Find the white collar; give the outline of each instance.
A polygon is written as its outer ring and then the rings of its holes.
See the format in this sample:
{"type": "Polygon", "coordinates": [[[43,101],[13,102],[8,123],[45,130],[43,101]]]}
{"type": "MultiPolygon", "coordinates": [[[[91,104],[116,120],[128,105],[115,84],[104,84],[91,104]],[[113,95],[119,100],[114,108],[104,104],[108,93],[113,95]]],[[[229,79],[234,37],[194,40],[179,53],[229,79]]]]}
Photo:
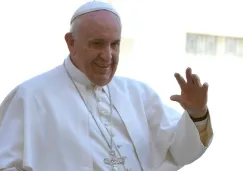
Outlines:
{"type": "Polygon", "coordinates": [[[94,87],[96,91],[97,90],[102,90],[103,87],[95,86],[94,85],[85,74],[78,69],[73,63],[70,58],[70,55],[68,55],[68,56],[64,61],[64,65],[65,63],[66,68],[73,80],[83,85],[87,88],[89,88],[94,87]]]}

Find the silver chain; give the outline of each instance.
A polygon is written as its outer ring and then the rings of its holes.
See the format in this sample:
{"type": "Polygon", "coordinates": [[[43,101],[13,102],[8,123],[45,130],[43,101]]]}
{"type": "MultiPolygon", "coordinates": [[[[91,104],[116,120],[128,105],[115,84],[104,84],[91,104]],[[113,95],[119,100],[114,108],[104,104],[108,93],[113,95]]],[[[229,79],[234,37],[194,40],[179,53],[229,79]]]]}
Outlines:
{"type": "MultiPolygon", "coordinates": [[[[109,87],[107,84],[109,100],[110,104],[110,118],[109,118],[111,126],[110,127],[110,131],[108,131],[108,132],[110,136],[110,145],[109,143],[103,132],[100,127],[97,121],[94,116],[92,111],[88,106],[84,98],[78,88],[71,76],[66,67],[65,62],[63,64],[66,72],[68,76],[72,82],[75,87],[75,88],[82,100],[91,115],[97,126],[102,135],[106,142],[110,150],[112,151],[113,140],[112,129],[112,103],[110,91],[109,87]]],[[[92,90],[95,95],[94,89],[92,89],[92,90]]]]}

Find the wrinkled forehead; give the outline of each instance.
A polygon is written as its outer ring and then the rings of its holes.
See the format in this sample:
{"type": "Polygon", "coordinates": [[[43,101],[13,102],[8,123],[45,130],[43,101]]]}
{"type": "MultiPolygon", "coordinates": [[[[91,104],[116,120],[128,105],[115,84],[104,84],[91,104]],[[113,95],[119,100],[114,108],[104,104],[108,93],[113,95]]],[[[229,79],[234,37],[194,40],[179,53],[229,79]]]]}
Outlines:
{"type": "Polygon", "coordinates": [[[119,18],[114,14],[108,11],[102,10],[98,11],[96,11],[85,14],[75,19],[78,20],[79,20],[79,29],[82,29],[79,31],[89,30],[100,30],[101,31],[105,29],[110,30],[119,30],[121,29],[121,25],[120,18],[119,18]]]}
{"type": "Polygon", "coordinates": [[[119,18],[114,14],[108,11],[104,10],[100,10],[100,11],[91,12],[83,15],[79,17],[80,23],[77,29],[79,35],[84,38],[84,37],[88,39],[93,38],[97,38],[111,40],[120,39],[121,33],[121,23],[119,18]]]}

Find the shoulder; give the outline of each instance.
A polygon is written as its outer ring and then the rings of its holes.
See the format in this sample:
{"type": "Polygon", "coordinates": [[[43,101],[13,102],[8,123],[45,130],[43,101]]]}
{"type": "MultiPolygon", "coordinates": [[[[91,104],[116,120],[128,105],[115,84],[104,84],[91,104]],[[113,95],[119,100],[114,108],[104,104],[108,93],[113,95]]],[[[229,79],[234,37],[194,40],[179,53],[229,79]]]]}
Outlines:
{"type": "Polygon", "coordinates": [[[59,82],[61,83],[62,74],[64,73],[62,68],[61,65],[60,65],[45,72],[35,76],[23,82],[18,85],[9,93],[5,99],[11,98],[16,96],[21,98],[22,97],[31,96],[38,92],[43,91],[44,91],[59,84],[59,82]]]}
{"type": "Polygon", "coordinates": [[[48,84],[46,83],[51,84],[55,81],[59,81],[58,80],[63,73],[64,73],[63,70],[62,66],[60,66],[62,65],[58,66],[52,69],[41,74],[31,78],[28,80],[27,80],[20,85],[20,86],[28,88],[41,87],[46,85],[48,84]]]}
{"type": "Polygon", "coordinates": [[[126,77],[119,76],[115,76],[113,80],[113,84],[115,84],[115,86],[124,91],[126,90],[131,92],[133,93],[137,93],[143,95],[149,94],[153,94],[155,95],[156,93],[152,87],[147,83],[134,79],[126,77]]]}

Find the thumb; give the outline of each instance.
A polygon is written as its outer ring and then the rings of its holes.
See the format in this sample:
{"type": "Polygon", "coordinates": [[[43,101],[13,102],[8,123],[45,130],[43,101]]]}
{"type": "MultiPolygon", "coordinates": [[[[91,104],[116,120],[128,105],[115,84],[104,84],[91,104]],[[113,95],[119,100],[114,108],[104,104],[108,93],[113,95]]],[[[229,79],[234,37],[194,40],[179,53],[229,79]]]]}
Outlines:
{"type": "Polygon", "coordinates": [[[172,95],[170,98],[170,100],[175,101],[180,103],[181,101],[181,96],[179,95],[172,95]]]}

